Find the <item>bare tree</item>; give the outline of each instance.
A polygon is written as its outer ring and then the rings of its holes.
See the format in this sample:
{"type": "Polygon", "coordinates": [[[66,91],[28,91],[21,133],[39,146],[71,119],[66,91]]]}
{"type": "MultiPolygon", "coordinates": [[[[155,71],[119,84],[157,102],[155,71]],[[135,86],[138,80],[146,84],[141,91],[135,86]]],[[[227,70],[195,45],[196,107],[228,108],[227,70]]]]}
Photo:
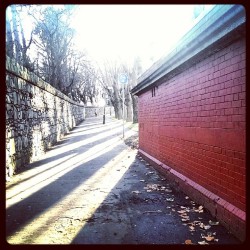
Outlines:
{"type": "Polygon", "coordinates": [[[86,105],[89,100],[92,105],[97,101],[97,97],[99,93],[98,88],[97,74],[96,73],[94,68],[89,61],[83,61],[83,59],[79,65],[79,69],[76,75],[75,76],[75,81],[69,86],[68,91],[73,99],[77,101],[82,102],[86,105]]]}
{"type": "Polygon", "coordinates": [[[142,71],[141,62],[139,57],[136,57],[132,66],[133,67],[129,67],[127,64],[123,63],[121,67],[122,67],[123,72],[127,74],[129,78],[128,84],[125,87],[125,96],[126,116],[126,121],[136,123],[138,122],[138,110],[137,106],[138,100],[137,96],[135,96],[131,94],[131,90],[137,83],[137,79],[139,75],[142,71]]]}
{"type": "Polygon", "coordinates": [[[9,14],[7,12],[8,8],[6,11],[6,53],[9,57],[14,58],[14,43],[12,35],[12,30],[10,21],[9,16],[9,14]]]}
{"type": "Polygon", "coordinates": [[[106,61],[103,67],[99,67],[98,74],[97,78],[101,84],[103,90],[108,96],[111,103],[114,108],[115,114],[116,119],[122,119],[122,88],[124,88],[124,95],[125,115],[126,121],[133,121],[134,123],[138,122],[137,107],[137,97],[130,94],[130,90],[137,84],[137,76],[141,73],[142,69],[141,67],[139,58],[136,58],[134,64],[131,68],[125,63],[110,62],[106,61]],[[121,86],[118,81],[118,77],[120,73],[126,73],[129,79],[128,84],[121,86]]]}
{"type": "Polygon", "coordinates": [[[64,84],[68,85],[69,83],[64,82],[67,77],[65,77],[65,67],[68,62],[67,60],[70,55],[72,46],[73,46],[72,40],[74,35],[74,30],[70,26],[68,20],[72,14],[72,10],[67,8],[60,9],[56,9],[51,6],[40,10],[39,19],[33,13],[29,13],[34,17],[36,21],[36,25],[34,33],[35,35],[34,41],[40,53],[41,57],[41,65],[39,74],[48,82],[55,87],[61,90],[65,87],[64,84]]]}
{"type": "Polygon", "coordinates": [[[117,63],[108,61],[106,61],[102,67],[98,66],[97,77],[97,78],[101,85],[103,89],[103,90],[108,96],[111,103],[114,108],[115,113],[115,117],[118,119],[122,119],[122,89],[118,82],[118,75],[120,71],[120,67],[117,63]]]}
{"type": "MultiPolygon", "coordinates": [[[[137,85],[137,80],[139,76],[142,72],[141,59],[138,57],[136,57],[134,61],[134,63],[131,74],[131,89],[137,85]]],[[[133,123],[138,123],[138,97],[134,95],[131,94],[133,109],[133,123]]]]}
{"type": "Polygon", "coordinates": [[[14,58],[20,64],[32,71],[33,71],[33,64],[30,59],[27,53],[27,51],[30,47],[32,40],[32,35],[33,31],[31,31],[31,33],[29,41],[27,42],[24,35],[23,26],[20,15],[27,6],[25,5],[9,5],[11,6],[6,9],[6,53],[9,57],[14,58]],[[11,15],[11,20],[10,18],[11,15]]]}
{"type": "Polygon", "coordinates": [[[15,58],[17,62],[21,62],[21,45],[19,37],[18,28],[17,20],[18,14],[16,7],[16,5],[11,5],[10,7],[11,9],[13,25],[14,42],[15,54],[15,58]]]}
{"type": "Polygon", "coordinates": [[[89,102],[94,103],[99,90],[97,84],[95,69],[87,59],[86,53],[75,50],[73,41],[75,33],[74,29],[70,25],[70,18],[74,11],[74,6],[68,5],[59,8],[52,5],[48,7],[40,5],[12,5],[7,8],[6,17],[6,54],[16,60],[20,64],[33,71],[40,77],[76,101],[85,103],[89,102]],[[24,13],[30,17],[34,26],[30,34],[30,39],[26,39],[29,35],[23,28],[22,18],[24,13]],[[32,47],[33,55],[37,55],[32,63],[28,53],[29,48],[32,47]]]}
{"type": "Polygon", "coordinates": [[[132,122],[133,118],[133,113],[132,98],[130,92],[131,88],[132,90],[132,85],[131,70],[127,64],[123,63],[121,66],[122,70],[122,72],[127,74],[128,78],[128,83],[124,86],[124,95],[125,97],[124,104],[126,108],[125,110],[126,114],[125,117],[127,122],[132,122]]]}

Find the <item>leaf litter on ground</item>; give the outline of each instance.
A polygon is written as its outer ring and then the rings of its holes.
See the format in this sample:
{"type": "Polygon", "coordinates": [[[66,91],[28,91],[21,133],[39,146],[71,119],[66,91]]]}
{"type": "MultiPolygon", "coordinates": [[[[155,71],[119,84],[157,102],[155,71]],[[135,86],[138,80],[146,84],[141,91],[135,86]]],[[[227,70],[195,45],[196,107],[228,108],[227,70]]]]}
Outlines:
{"type": "Polygon", "coordinates": [[[185,240],[185,244],[188,245],[193,244],[193,243],[190,239],[186,239],[188,240],[185,240]]]}
{"type": "Polygon", "coordinates": [[[135,194],[140,194],[141,192],[137,190],[131,192],[135,194]]]}
{"type": "Polygon", "coordinates": [[[174,200],[174,198],[166,198],[166,201],[171,202],[175,201],[174,200]]]}
{"type": "Polygon", "coordinates": [[[219,225],[219,222],[217,220],[216,222],[209,220],[209,224],[213,226],[215,225],[219,225]]]}

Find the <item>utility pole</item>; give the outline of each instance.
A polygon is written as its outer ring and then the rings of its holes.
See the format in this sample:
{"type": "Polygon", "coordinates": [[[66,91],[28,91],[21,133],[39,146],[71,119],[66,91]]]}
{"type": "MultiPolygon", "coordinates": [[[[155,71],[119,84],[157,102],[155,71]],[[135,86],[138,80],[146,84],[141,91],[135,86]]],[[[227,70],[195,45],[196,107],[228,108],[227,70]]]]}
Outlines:
{"type": "Polygon", "coordinates": [[[122,85],[122,110],[123,124],[123,139],[124,137],[124,85],[122,85]]]}

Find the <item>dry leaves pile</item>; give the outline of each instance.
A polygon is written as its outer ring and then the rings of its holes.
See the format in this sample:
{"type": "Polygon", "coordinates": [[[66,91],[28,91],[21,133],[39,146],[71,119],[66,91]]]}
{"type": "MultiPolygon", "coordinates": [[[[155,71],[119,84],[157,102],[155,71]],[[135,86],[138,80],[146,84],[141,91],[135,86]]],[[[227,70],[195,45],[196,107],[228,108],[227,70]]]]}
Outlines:
{"type": "Polygon", "coordinates": [[[172,190],[164,186],[157,184],[147,184],[147,186],[143,188],[147,190],[147,192],[158,191],[163,191],[169,193],[173,192],[172,191],[172,190]]]}
{"type": "MultiPolygon", "coordinates": [[[[189,239],[185,240],[185,244],[188,245],[198,244],[201,245],[208,245],[211,243],[218,242],[219,240],[216,236],[216,232],[212,232],[206,231],[212,228],[212,226],[215,226],[220,224],[218,223],[220,222],[208,220],[210,221],[207,223],[203,223],[201,217],[198,217],[199,220],[197,220],[191,221],[189,213],[196,213],[200,214],[204,213],[204,209],[202,205],[197,206],[197,205],[194,201],[190,200],[191,207],[183,206],[179,206],[181,210],[177,210],[173,208],[173,204],[172,207],[168,206],[167,208],[171,209],[174,213],[176,210],[179,216],[180,216],[181,220],[183,223],[183,225],[187,226],[192,235],[194,231],[202,230],[201,237],[201,241],[196,242],[198,243],[193,243],[191,239],[189,239]]],[[[172,193],[172,191],[167,184],[166,186],[155,184],[150,183],[152,184],[147,184],[144,188],[145,191],[148,192],[158,191],[168,193],[172,193]]],[[[164,211],[159,210],[155,210],[157,211],[145,211],[142,213],[160,213],[164,211]]],[[[166,200],[168,202],[174,202],[176,198],[172,197],[167,197],[166,200]]],[[[144,175],[150,175],[155,173],[153,171],[149,171],[144,175]]],[[[137,194],[137,195],[141,193],[140,191],[132,191],[132,193],[137,194]]],[[[139,156],[140,161],[144,162],[145,160],[141,157],[139,156]]],[[[187,196],[185,196],[185,199],[187,200],[191,199],[187,196]]],[[[146,162],[146,166],[150,166],[150,164],[146,162]]],[[[143,179],[139,181],[142,182],[146,182],[143,179]]]]}
{"type": "MultiPolygon", "coordinates": [[[[185,225],[187,225],[189,229],[190,232],[193,232],[199,229],[206,231],[207,230],[211,228],[211,226],[214,226],[219,225],[219,222],[214,222],[210,220],[209,219],[209,224],[205,224],[200,221],[196,220],[191,222],[190,220],[190,216],[188,214],[189,212],[202,213],[204,212],[203,206],[195,207],[195,202],[191,201],[191,204],[194,206],[191,208],[183,206],[180,206],[181,210],[179,210],[177,211],[183,222],[186,222],[182,224],[185,225]]],[[[202,241],[198,241],[198,244],[203,245],[207,245],[211,242],[217,242],[220,240],[216,238],[215,239],[216,233],[217,232],[206,232],[206,234],[202,233],[201,235],[202,241]]],[[[185,241],[185,244],[195,244],[189,239],[185,241]]]]}

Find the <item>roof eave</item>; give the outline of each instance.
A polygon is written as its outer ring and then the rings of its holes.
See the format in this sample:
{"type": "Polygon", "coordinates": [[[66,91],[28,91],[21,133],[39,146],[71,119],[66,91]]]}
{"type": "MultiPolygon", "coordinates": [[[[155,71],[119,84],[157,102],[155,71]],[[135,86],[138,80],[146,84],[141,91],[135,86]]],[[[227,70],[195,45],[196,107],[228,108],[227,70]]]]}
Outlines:
{"type": "Polygon", "coordinates": [[[161,84],[163,79],[164,80],[168,79],[181,72],[206,56],[216,52],[216,49],[219,49],[235,40],[245,32],[245,11],[243,5],[220,5],[215,7],[209,12],[182,38],[175,49],[169,54],[158,61],[138,79],[139,81],[137,85],[131,90],[131,94],[138,95],[148,89],[154,84],[161,84]],[[236,32],[236,35],[232,36],[232,32],[236,32]]]}

